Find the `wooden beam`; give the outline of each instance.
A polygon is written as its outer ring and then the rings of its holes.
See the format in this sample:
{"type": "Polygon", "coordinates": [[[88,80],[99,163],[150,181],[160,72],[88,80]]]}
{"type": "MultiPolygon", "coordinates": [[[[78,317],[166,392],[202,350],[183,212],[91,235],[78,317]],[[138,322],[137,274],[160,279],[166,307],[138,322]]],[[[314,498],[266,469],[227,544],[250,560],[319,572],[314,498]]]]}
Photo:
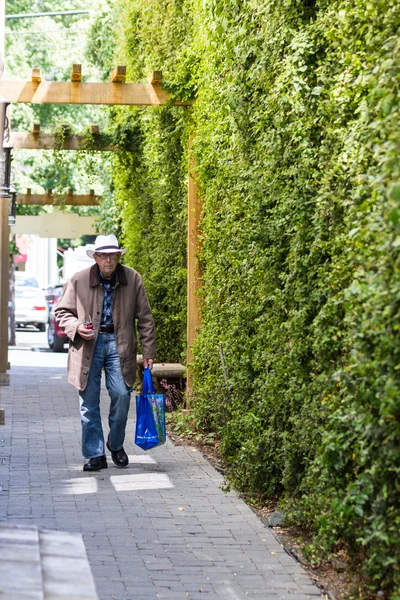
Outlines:
{"type": "MultiPolygon", "coordinates": [[[[170,98],[170,93],[161,86],[148,83],[126,83],[122,85],[116,85],[112,83],[99,83],[83,82],[78,84],[73,82],[51,82],[43,81],[39,84],[32,82],[6,81],[0,81],[0,95],[12,103],[57,104],[84,104],[117,105],[156,106],[165,104],[170,98]]],[[[175,100],[174,105],[185,106],[193,105],[193,101],[180,102],[175,100]]]]}
{"type": "MultiPolygon", "coordinates": [[[[50,150],[59,147],[58,144],[53,135],[44,133],[39,133],[11,132],[10,137],[10,144],[13,148],[26,149],[50,150]]],[[[88,148],[88,143],[86,137],[75,135],[71,135],[64,138],[63,142],[62,149],[67,150],[78,150],[88,148]]],[[[93,146],[89,145],[91,150],[100,151],[113,151],[117,150],[117,147],[113,145],[106,145],[102,146],[101,141],[101,136],[97,136],[96,132],[92,132],[96,137],[93,141],[93,146]]]]}
{"type": "Polygon", "coordinates": [[[71,78],[71,82],[79,82],[81,81],[82,71],[82,65],[80,64],[74,64],[72,65],[71,78]]]}
{"type": "Polygon", "coordinates": [[[116,67],[115,67],[112,72],[109,78],[109,82],[114,83],[122,83],[125,81],[126,77],[126,66],[124,65],[120,65],[116,67]]]}
{"type": "Polygon", "coordinates": [[[84,195],[74,194],[72,190],[70,190],[65,194],[53,194],[51,190],[47,190],[45,194],[32,194],[31,189],[27,189],[26,194],[17,194],[16,198],[17,204],[30,205],[57,205],[62,204],[76,206],[84,206],[99,205],[102,196],[95,195],[94,190],[90,190],[88,194],[84,195]]]}
{"type": "Polygon", "coordinates": [[[42,79],[41,70],[40,68],[33,68],[31,74],[31,81],[34,83],[41,83],[42,79]]]}
{"type": "Polygon", "coordinates": [[[154,85],[161,85],[162,81],[162,71],[158,70],[157,71],[153,71],[152,74],[150,81],[151,84],[154,85]]]}
{"type": "Polygon", "coordinates": [[[17,215],[16,224],[11,227],[11,234],[37,234],[45,238],[76,238],[84,234],[96,235],[96,216],[89,217],[71,213],[62,212],[55,208],[52,213],[43,213],[37,216],[33,216],[17,215]]]}

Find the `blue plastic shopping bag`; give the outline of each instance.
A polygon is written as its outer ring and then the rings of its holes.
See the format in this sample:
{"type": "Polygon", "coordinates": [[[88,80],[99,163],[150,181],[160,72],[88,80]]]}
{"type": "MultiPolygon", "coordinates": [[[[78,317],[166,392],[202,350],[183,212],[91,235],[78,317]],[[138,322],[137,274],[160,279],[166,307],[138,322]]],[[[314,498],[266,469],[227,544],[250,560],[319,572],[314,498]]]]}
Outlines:
{"type": "Polygon", "coordinates": [[[155,394],[150,369],[145,367],[144,371],[142,393],[136,396],[136,420],[135,443],[145,451],[165,443],[166,439],[165,404],[165,396],[162,394],[155,394]]]}

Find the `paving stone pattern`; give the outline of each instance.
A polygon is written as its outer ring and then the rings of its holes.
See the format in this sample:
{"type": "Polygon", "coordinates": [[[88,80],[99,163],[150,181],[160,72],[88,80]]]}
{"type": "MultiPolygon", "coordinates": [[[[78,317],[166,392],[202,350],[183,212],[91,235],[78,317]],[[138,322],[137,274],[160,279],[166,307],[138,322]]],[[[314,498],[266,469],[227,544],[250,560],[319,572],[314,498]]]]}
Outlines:
{"type": "MultiPolygon", "coordinates": [[[[40,364],[35,356],[34,366],[12,365],[15,354],[11,353],[11,387],[1,388],[1,407],[6,410],[6,423],[0,427],[0,521],[11,524],[32,525],[45,529],[80,533],[83,538],[100,600],[150,600],[155,599],[200,600],[314,600],[322,595],[298,563],[284,551],[271,532],[233,491],[226,493],[221,489],[223,478],[194,448],[168,444],[146,453],[133,445],[134,411],[132,405],[125,446],[130,458],[128,469],[116,469],[109,456],[109,468],[95,474],[83,472],[80,448],[80,428],[77,393],[66,381],[66,370],[55,362],[52,368],[49,353],[40,364]]],[[[102,390],[103,416],[107,413],[107,392],[102,390]]],[[[27,365],[35,353],[24,354],[27,365]]]]}

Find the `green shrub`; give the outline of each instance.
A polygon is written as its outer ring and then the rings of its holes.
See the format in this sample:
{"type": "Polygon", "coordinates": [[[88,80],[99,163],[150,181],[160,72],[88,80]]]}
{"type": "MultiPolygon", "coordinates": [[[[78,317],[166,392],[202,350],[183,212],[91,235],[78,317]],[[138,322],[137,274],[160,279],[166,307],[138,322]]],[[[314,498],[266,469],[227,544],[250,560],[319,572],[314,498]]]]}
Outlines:
{"type": "MultiPolygon", "coordinates": [[[[363,571],[373,587],[386,589],[393,600],[399,597],[400,500],[399,303],[400,202],[399,51],[400,2],[396,0],[262,0],[186,0],[160,1],[131,0],[125,13],[125,50],[132,78],[142,78],[154,68],[163,68],[166,85],[176,94],[198,96],[192,111],[195,155],[203,208],[201,226],[202,326],[194,348],[195,385],[192,410],[196,424],[206,432],[219,432],[232,481],[238,489],[268,497],[279,496],[297,522],[314,531],[313,553],[329,552],[344,543],[356,560],[361,558],[363,571]],[[223,379],[218,346],[223,347],[228,374],[227,384],[223,379]]],[[[164,357],[176,356],[183,348],[184,327],[185,165],[188,110],[167,108],[157,111],[120,111],[120,132],[133,130],[138,152],[119,156],[113,173],[125,241],[131,249],[129,260],[143,272],[159,319],[164,357]],[[167,342],[171,319],[177,326],[173,340],[167,342]]]]}
{"type": "Polygon", "coordinates": [[[186,153],[182,145],[186,127],[183,117],[176,108],[161,108],[150,113],[142,110],[119,110],[113,116],[115,139],[121,149],[113,159],[113,197],[117,208],[121,241],[128,250],[124,262],[139,271],[143,276],[156,324],[158,357],[161,362],[181,362],[185,348],[186,332],[186,268],[187,194],[185,184],[185,174],[187,170],[186,153]]]}

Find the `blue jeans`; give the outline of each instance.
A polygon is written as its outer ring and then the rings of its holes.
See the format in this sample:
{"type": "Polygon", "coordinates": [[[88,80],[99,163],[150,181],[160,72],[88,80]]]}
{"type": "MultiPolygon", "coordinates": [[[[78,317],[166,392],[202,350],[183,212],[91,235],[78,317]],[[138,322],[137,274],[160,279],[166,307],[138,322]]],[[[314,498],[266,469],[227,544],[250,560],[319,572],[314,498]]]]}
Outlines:
{"type": "Polygon", "coordinates": [[[101,374],[104,367],[106,386],[111,400],[108,420],[110,429],[108,439],[109,445],[114,452],[120,450],[123,446],[132,388],[127,386],[124,381],[121,370],[119,357],[117,352],[115,335],[99,333],[97,340],[92,363],[89,374],[87,386],[79,395],[82,430],[82,455],[88,459],[105,454],[105,448],[100,409],[101,374]]]}

